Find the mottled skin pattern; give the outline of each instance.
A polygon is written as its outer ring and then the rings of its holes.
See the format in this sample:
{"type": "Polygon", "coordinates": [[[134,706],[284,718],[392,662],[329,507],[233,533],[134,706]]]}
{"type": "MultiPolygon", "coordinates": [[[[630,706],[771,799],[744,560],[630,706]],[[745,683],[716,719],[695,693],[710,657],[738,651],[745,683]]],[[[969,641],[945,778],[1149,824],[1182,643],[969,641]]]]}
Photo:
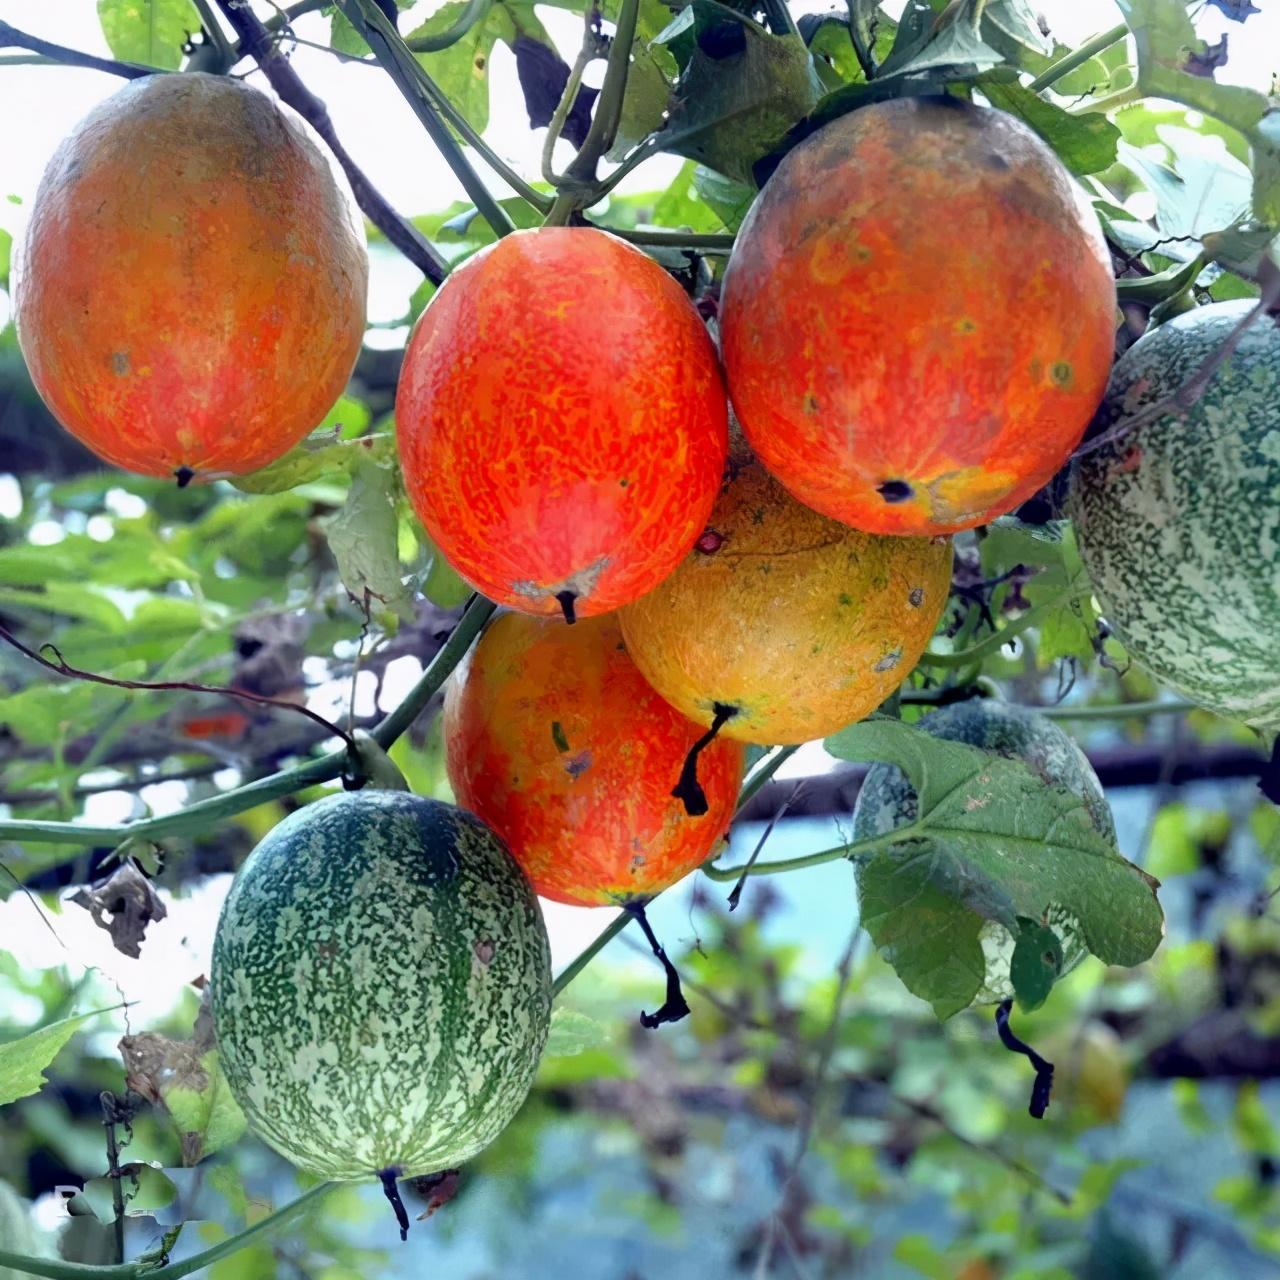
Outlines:
{"type": "Polygon", "coordinates": [[[558,592],[574,591],[578,615],[605,613],[642,594],[672,570],[703,530],[725,462],[727,405],[714,347],[693,306],[674,280],[642,252],[603,232],[585,228],[546,228],[515,233],[470,259],[450,277],[425,310],[408,345],[396,403],[397,434],[406,487],[431,538],[459,574],[493,600],[532,614],[559,613],[558,592]]]}
{"type": "MultiPolygon", "coordinates": [[[[1069,504],[1082,557],[1107,620],[1132,657],[1155,676],[1205,707],[1274,735],[1280,728],[1280,330],[1263,318],[1246,331],[1237,350],[1185,417],[1166,416],[1084,457],[1073,467],[1069,504]]],[[[1222,344],[1253,303],[1244,300],[1204,306],[1175,318],[1143,337],[1118,361],[1100,416],[1100,426],[1111,426],[1176,391],[1195,368],[1222,344]]]]}
{"type": "Polygon", "coordinates": [[[932,634],[948,597],[952,556],[949,539],[886,538],[865,534],[820,515],[794,500],[749,452],[736,450],[704,536],[669,579],[618,614],[629,654],[652,685],[689,718],[710,725],[716,703],[738,709],[720,732],[747,741],[767,744],[798,743],[823,737],[872,712],[911,671],[932,634]]]}
{"type": "Polygon", "coordinates": [[[501,841],[471,814],[408,793],[368,790],[322,798],[273,828],[244,863],[224,905],[215,938],[210,983],[217,1040],[230,1086],[256,1133],[298,1167],[328,1179],[359,1179],[390,1167],[412,1177],[460,1165],[491,1142],[519,1110],[533,1081],[550,1022],[551,982],[548,942],[536,898],[501,841]]]}
{"type": "Polygon", "coordinates": [[[723,288],[722,347],[731,397],[753,449],[798,499],[824,514],[869,532],[913,535],[949,533],[985,522],[1027,499],[1059,469],[1079,439],[1104,390],[1112,355],[1116,295],[1106,246],[1091,207],[1051,151],[1018,121],[1003,113],[949,99],[907,98],[868,107],[835,120],[789,153],[753,206],[737,238],[723,288]]]}
{"type": "Polygon", "coordinates": [[[504,613],[494,620],[446,687],[444,731],[449,777],[459,803],[474,811],[501,834],[540,894],[562,902],[593,905],[643,900],[679,879],[706,860],[731,821],[745,759],[740,743],[715,739],[699,756],[697,772],[710,806],[705,816],[688,817],[681,802],[671,796],[686,754],[702,732],[649,686],[626,653],[616,617],[589,619],[569,628],[559,620],[504,613]]]}
{"type": "Polygon", "coordinates": [[[106,461],[142,474],[247,472],[270,463],[316,426],[344,389],[363,336],[367,265],[363,237],[325,159],[298,126],[263,94],[229,77],[193,73],[136,79],[98,106],[55,151],[38,190],[16,280],[15,309],[20,343],[35,385],[53,413],[68,430],[106,461]]]}
{"type": "MultiPolygon", "coordinates": [[[[1097,831],[1113,842],[1115,838],[1114,822],[1099,781],[1083,752],[1063,730],[1043,716],[989,699],[976,699],[938,709],[922,718],[918,727],[942,739],[964,743],[1022,761],[1049,784],[1063,786],[1081,797],[1097,831]]],[[[853,815],[853,838],[857,840],[882,834],[916,820],[917,794],[897,767],[878,763],[870,769],[860,789],[853,815]]],[[[1001,924],[986,920],[979,934],[986,964],[984,984],[975,998],[975,1003],[997,1003],[1014,995],[1008,972],[1015,939],[1001,924]]],[[[1051,909],[1045,922],[1057,935],[1063,949],[1063,974],[1077,966],[1088,952],[1074,916],[1051,909]]]]}

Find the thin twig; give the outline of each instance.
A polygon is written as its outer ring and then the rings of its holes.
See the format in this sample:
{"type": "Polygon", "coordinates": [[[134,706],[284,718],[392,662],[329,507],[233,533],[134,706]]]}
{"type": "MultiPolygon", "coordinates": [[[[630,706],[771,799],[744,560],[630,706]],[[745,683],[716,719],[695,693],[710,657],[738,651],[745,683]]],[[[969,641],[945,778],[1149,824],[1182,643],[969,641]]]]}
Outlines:
{"type": "Polygon", "coordinates": [[[468,196],[499,238],[515,230],[513,222],[470,164],[446,123],[442,120],[437,106],[425,84],[425,73],[393,25],[382,12],[375,0],[338,0],[339,7],[372,50],[375,57],[391,77],[439,152],[460,182],[468,196]]]}
{"type": "Polygon", "coordinates": [[[793,788],[790,794],[770,818],[751,855],[743,867],[741,875],[728,896],[727,900],[730,911],[737,909],[746,880],[777,824],[804,790],[804,780],[800,780],[793,788]]]}
{"type": "Polygon", "coordinates": [[[227,686],[213,686],[185,681],[137,681],[114,678],[71,666],[55,645],[46,644],[36,651],[23,643],[4,625],[0,623],[0,638],[46,669],[62,676],[122,689],[154,691],[184,691],[225,696],[260,705],[266,705],[302,715],[323,727],[334,736],[341,738],[351,750],[355,751],[355,740],[351,735],[311,709],[293,702],[227,686]],[[45,656],[46,652],[53,654],[52,658],[45,656]]]}
{"type": "Polygon", "coordinates": [[[272,35],[253,12],[247,0],[218,0],[219,6],[240,38],[240,48],[251,53],[279,97],[308,121],[327,145],[343,169],[361,209],[395,247],[434,284],[441,284],[450,270],[445,260],[417,229],[395,211],[354,161],[337,136],[325,103],[307,88],[289,62],[279,53],[272,35]]]}
{"type": "Polygon", "coordinates": [[[134,79],[155,74],[168,74],[160,69],[101,57],[86,53],[27,34],[0,20],[0,47],[12,47],[23,48],[47,58],[54,63],[100,71],[128,79],[134,79]]]}

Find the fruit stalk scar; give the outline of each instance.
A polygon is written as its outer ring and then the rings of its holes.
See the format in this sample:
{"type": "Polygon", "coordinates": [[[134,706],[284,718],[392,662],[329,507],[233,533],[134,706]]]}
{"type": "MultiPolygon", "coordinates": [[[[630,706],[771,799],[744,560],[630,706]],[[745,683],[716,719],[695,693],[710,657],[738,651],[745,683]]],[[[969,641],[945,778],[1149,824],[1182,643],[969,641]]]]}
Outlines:
{"type": "Polygon", "coordinates": [[[655,1029],[665,1023],[680,1021],[691,1012],[683,994],[679,973],[659,942],[648,920],[644,902],[637,901],[626,904],[626,910],[637,920],[653,952],[663,967],[666,977],[666,995],[663,1005],[653,1014],[642,1011],[640,1015],[640,1024],[647,1029],[655,1029]]]}
{"type": "Polygon", "coordinates": [[[377,1175],[381,1182],[384,1194],[394,1210],[402,1241],[407,1240],[409,1221],[407,1211],[398,1188],[397,1181],[400,1170],[394,1167],[380,1170],[377,1175]]]}

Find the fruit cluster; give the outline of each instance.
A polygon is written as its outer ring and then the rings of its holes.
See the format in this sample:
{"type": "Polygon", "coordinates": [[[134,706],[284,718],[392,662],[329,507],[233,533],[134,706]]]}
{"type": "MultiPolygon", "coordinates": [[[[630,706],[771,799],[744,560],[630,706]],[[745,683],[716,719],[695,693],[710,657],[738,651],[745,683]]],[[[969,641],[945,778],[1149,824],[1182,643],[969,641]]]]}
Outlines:
{"type": "MultiPolygon", "coordinates": [[[[261,1134],[304,1167],[333,1178],[445,1168],[484,1146],[521,1104],[546,1035],[550,984],[545,932],[524,876],[540,894],[570,903],[641,903],[706,860],[727,828],[742,777],[744,745],[816,740],[873,711],[914,668],[948,599],[952,535],[1015,509],[1064,466],[1105,394],[1113,350],[1115,295],[1110,259],[1091,207],[1049,149],[1013,117],[951,99],[907,99],[866,107],[828,125],[787,155],[745,219],[723,279],[717,341],[683,289],[647,255],[600,229],[552,227],[512,234],[458,266],[424,312],[408,344],[395,409],[404,485],[429,536],[466,582],[505,607],[452,678],[445,706],[448,772],[462,811],[382,791],[318,803],[271,834],[245,864],[220,923],[211,992],[230,1082],[261,1134]],[[396,1122],[356,1125],[373,1108],[396,1122]]],[[[61,422],[109,462],[180,481],[251,471],[282,455],[322,418],[352,370],[363,326],[366,255],[342,194],[310,141],[258,92],[227,78],[190,74],[137,80],[98,108],[57,151],[38,194],[14,292],[20,341],[37,387],[61,422]]],[[[1275,432],[1259,411],[1209,441],[1160,422],[1135,445],[1095,455],[1074,473],[1073,512],[1108,615],[1140,660],[1192,696],[1266,729],[1280,725],[1275,432]],[[1164,573],[1182,585],[1217,577],[1231,591],[1230,610],[1160,616],[1136,583],[1164,573]],[[1255,472],[1272,476],[1269,501],[1234,515],[1271,538],[1269,558],[1224,563],[1216,522],[1257,485],[1255,472]]],[[[1208,307],[1140,342],[1118,370],[1106,413],[1124,415],[1224,321],[1208,307]]],[[[1241,367],[1277,376],[1280,342],[1274,329],[1242,348],[1241,367]]]]}

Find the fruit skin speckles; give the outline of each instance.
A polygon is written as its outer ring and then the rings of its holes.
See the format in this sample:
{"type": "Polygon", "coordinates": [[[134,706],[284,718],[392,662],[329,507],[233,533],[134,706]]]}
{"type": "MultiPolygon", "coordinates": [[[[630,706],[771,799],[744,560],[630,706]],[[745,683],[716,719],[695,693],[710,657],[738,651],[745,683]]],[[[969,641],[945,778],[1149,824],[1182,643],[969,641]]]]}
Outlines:
{"type": "Polygon", "coordinates": [[[722,346],[730,394],[749,441],[762,460],[801,502],[867,532],[904,535],[956,532],[1013,509],[1047,482],[1069,456],[1103,393],[1113,350],[1115,292],[1109,256],[1093,210],[1053,153],[1019,121],[1001,111],[927,98],[907,98],[864,108],[833,121],[789,152],[756,200],[738,235],[722,289],[722,346]]]}
{"type": "Polygon", "coordinates": [[[567,628],[560,620],[509,613],[497,616],[446,686],[444,721],[448,774],[459,803],[483,817],[504,839],[540,894],[564,902],[591,905],[620,903],[652,895],[688,873],[709,857],[731,819],[745,760],[741,744],[717,738],[699,756],[697,772],[710,806],[707,814],[694,818],[672,794],[686,756],[703,731],[653,691],[626,652],[616,616],[589,618],[567,628]]]}
{"type": "MultiPolygon", "coordinates": [[[[1073,465],[1068,502],[1082,558],[1108,623],[1133,659],[1162,681],[1205,707],[1267,733],[1280,732],[1280,419],[1280,329],[1263,319],[1246,329],[1236,350],[1186,415],[1163,417],[1082,457],[1073,465]]],[[[1219,348],[1254,303],[1242,300],[1199,307],[1157,327],[1131,347],[1117,363],[1097,422],[1101,432],[1179,390],[1188,373],[1219,348]]]]}
{"type": "Polygon", "coordinates": [[[364,335],[367,264],[363,233],[327,162],[303,130],[261,92],[230,77],[195,73],[137,78],[104,101],[61,143],[44,173],[15,267],[14,294],[18,337],[34,383],[53,414],[72,434],[109,463],[146,475],[253,471],[277,459],[320,422],[346,386],[364,335]]]}
{"type": "Polygon", "coordinates": [[[322,1178],[352,1181],[392,1167],[409,1177],[458,1166],[489,1144],[511,1120],[528,1094],[546,1038],[552,998],[547,936],[533,891],[499,838],[477,818],[449,805],[401,792],[367,789],[322,798],[276,825],[245,861],[226,900],[215,936],[210,983],[215,1030],[228,1083],[254,1131],[295,1165],[322,1178]]]}
{"type": "Polygon", "coordinates": [[[771,744],[796,743],[821,738],[870,713],[896,688],[931,638],[948,595],[952,555],[948,539],[888,538],[862,533],[816,513],[793,499],[736,437],[731,467],[711,516],[722,545],[714,556],[694,550],[667,580],[618,613],[629,652],[644,675],[679,711],[708,726],[716,703],[738,708],[720,732],[743,741],[771,744]]]}
{"type": "Polygon", "coordinates": [[[611,611],[657,584],[701,536],[722,474],[726,450],[727,402],[714,346],[696,310],[672,278],[639,250],[595,228],[551,228],[513,233],[467,260],[434,296],[411,335],[396,402],[397,435],[407,490],[429,535],[459,574],[493,600],[531,614],[560,615],[568,591],[577,618],[611,611]]]}

